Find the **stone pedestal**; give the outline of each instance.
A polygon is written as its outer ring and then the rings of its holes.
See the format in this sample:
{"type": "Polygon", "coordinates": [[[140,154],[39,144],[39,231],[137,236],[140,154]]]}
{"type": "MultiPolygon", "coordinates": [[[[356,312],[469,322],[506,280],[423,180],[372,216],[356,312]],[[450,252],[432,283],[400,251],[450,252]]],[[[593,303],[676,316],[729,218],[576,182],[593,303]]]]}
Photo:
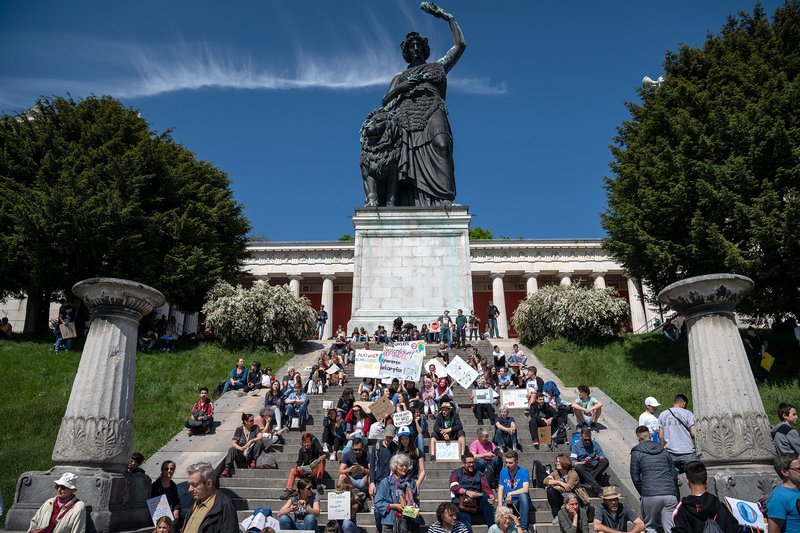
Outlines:
{"type": "Polygon", "coordinates": [[[107,278],[94,278],[77,283],[73,288],[73,293],[84,300],[91,311],[92,321],[64,417],[58,432],[52,456],[55,468],[46,472],[26,472],[18,480],[14,506],[9,513],[6,527],[10,529],[26,529],[30,519],[41,504],[54,495],[53,483],[65,470],[77,474],[78,497],[85,502],[90,510],[90,531],[111,531],[151,524],[145,501],[149,495],[150,478],[143,475],[129,475],[124,472],[132,452],[132,422],[138,325],[142,316],[164,303],[164,296],[155,289],[132,281],[107,278]]]}
{"type": "Polygon", "coordinates": [[[466,316],[472,307],[472,287],[468,233],[471,216],[465,206],[439,207],[358,208],[354,214],[355,240],[352,312],[346,331],[352,331],[356,327],[364,327],[371,335],[380,324],[391,332],[392,321],[398,316],[420,327],[436,319],[446,309],[450,309],[450,316],[455,318],[457,309],[462,308],[466,316]]]}
{"type": "Polygon", "coordinates": [[[709,470],[709,489],[721,496],[729,496],[754,501],[766,493],[777,479],[771,466],[774,456],[774,445],[770,437],[768,420],[734,318],[734,308],[744,295],[754,287],[750,278],[731,274],[712,274],[682,280],[667,287],[658,294],[659,301],[685,316],[687,321],[693,408],[696,419],[696,449],[709,470]]]}

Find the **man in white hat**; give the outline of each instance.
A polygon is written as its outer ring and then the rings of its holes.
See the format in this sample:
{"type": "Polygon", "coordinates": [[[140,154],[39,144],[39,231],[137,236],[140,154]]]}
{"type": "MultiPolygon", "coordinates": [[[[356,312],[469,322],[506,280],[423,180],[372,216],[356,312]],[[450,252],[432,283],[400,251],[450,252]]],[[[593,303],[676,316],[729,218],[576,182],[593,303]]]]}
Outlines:
{"type": "Polygon", "coordinates": [[[652,396],[645,399],[645,411],[639,416],[639,426],[647,426],[653,440],[657,442],[659,440],[653,436],[658,435],[658,431],[661,426],[658,418],[657,409],[661,404],[652,396]]]}
{"type": "Polygon", "coordinates": [[[35,532],[52,525],[51,533],[83,533],[86,529],[86,515],[84,503],[75,496],[77,475],[66,471],[55,483],[56,496],[46,501],[38,510],[30,522],[28,532],[35,532]]]}

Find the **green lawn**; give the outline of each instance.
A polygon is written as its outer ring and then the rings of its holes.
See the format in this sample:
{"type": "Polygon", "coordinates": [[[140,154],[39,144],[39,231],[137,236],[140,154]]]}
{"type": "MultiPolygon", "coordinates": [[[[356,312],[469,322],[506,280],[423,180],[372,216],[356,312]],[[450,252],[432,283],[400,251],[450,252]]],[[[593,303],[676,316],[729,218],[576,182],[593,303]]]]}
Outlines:
{"type": "MultiPolygon", "coordinates": [[[[0,341],[0,358],[4,369],[0,376],[0,403],[3,407],[6,429],[0,436],[0,487],[6,509],[11,506],[17,479],[24,471],[45,470],[52,467],[51,455],[55,439],[69,396],[72,383],[81,357],[77,352],[55,354],[50,351],[52,344],[41,340],[0,341]]],[[[216,383],[225,379],[239,356],[244,357],[248,363],[255,359],[277,371],[292,354],[282,355],[264,351],[246,352],[232,352],[215,343],[206,343],[196,346],[179,346],[175,353],[152,352],[138,354],[134,412],[134,450],[142,452],[147,457],[159,449],[181,429],[198,394],[198,388],[204,385],[213,390],[216,383]]]]}
{"type": "MultiPolygon", "coordinates": [[[[650,334],[620,337],[605,345],[596,347],[581,347],[564,340],[556,340],[534,347],[534,352],[546,367],[553,371],[569,386],[586,385],[600,388],[636,419],[644,410],[643,401],[647,396],[655,396],[663,405],[670,405],[676,393],[683,392],[691,399],[691,390],[687,343],[684,338],[674,344],[656,333],[650,334]]],[[[772,423],[777,422],[776,405],[784,401],[800,406],[800,388],[797,383],[800,372],[800,348],[792,335],[775,335],[765,330],[762,335],[769,344],[769,351],[777,358],[770,375],[770,385],[758,385],[762,400],[772,423]]]]}

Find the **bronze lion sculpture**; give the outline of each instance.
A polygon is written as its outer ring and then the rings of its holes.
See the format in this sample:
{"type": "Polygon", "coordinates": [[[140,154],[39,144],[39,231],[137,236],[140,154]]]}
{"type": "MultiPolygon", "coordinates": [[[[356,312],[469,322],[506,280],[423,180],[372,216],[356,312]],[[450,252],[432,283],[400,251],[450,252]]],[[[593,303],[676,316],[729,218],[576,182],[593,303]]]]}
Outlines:
{"type": "Polygon", "coordinates": [[[391,206],[400,205],[398,194],[398,165],[400,150],[400,128],[394,114],[382,108],[378,108],[369,113],[360,130],[361,153],[360,158],[360,165],[366,198],[364,207],[391,206]]]}

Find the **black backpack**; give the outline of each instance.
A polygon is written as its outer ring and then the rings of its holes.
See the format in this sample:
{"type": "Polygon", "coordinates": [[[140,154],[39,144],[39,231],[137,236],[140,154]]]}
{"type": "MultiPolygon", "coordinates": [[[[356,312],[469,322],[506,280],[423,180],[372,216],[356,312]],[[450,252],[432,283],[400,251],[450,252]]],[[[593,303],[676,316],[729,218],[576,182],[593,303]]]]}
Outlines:
{"type": "Polygon", "coordinates": [[[560,445],[565,443],[567,439],[567,429],[565,425],[561,424],[553,433],[551,437],[553,445],[560,445]]]}
{"type": "Polygon", "coordinates": [[[545,467],[540,461],[534,459],[531,471],[532,476],[531,483],[534,488],[544,488],[543,481],[548,475],[547,469],[545,467]]]}

